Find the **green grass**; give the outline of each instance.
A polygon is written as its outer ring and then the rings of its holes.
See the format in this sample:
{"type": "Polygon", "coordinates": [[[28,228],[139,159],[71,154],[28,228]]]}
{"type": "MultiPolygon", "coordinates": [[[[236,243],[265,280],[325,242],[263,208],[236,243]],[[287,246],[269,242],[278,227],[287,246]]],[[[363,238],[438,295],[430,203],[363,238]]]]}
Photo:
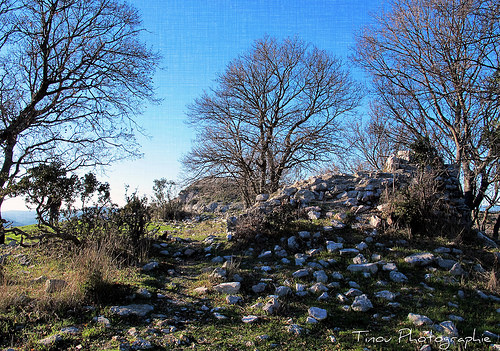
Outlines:
{"type": "MultiPolygon", "coordinates": [[[[411,279],[407,285],[390,282],[387,272],[380,271],[368,278],[345,270],[352,260],[336,253],[321,252],[314,260],[334,258],[338,262],[325,270],[329,276],[334,271],[340,271],[345,278],[340,287],[329,291],[330,300],[319,302],[312,293],[303,298],[295,295],[280,299],[281,307],[276,315],[267,315],[264,311],[250,307],[259,302],[265,304],[275,288],[289,280],[293,291],[296,282],[311,285],[312,277],[296,280],[292,278],[292,273],[299,268],[292,264],[276,269],[273,263],[242,254],[248,247],[235,252],[233,243],[225,241],[224,222],[216,220],[197,223],[175,223],[161,224],[159,235],[164,231],[173,236],[191,240],[191,243],[166,240],[167,250],[172,253],[191,247],[199,251],[190,258],[155,255],[158,251],[153,251],[151,258],[161,263],[159,269],[149,272],[142,272],[139,266],[124,266],[114,272],[108,294],[113,298],[92,303],[93,310],[82,310],[83,300],[79,308],[60,310],[55,314],[45,313],[33,307],[32,303],[14,305],[0,310],[0,348],[7,348],[11,343],[22,349],[44,349],[37,344],[40,339],[59,332],[63,326],[76,326],[81,330],[78,336],[65,336],[63,342],[57,346],[72,350],[79,344],[86,350],[116,350],[122,342],[132,343],[139,338],[150,340],[155,349],[189,350],[193,344],[197,350],[361,350],[418,350],[421,345],[404,337],[400,339],[400,333],[411,331],[414,340],[431,327],[415,328],[407,319],[408,313],[425,314],[435,322],[446,321],[450,314],[461,315],[465,320],[456,324],[461,336],[480,336],[485,329],[500,334],[498,309],[500,304],[481,300],[476,297],[475,289],[479,288],[486,292],[487,280],[478,276],[450,281],[448,273],[441,270],[431,272],[425,268],[410,266],[403,261],[404,257],[415,252],[432,251],[435,247],[448,244],[442,239],[416,239],[407,247],[397,247],[393,250],[378,250],[371,244],[364,257],[370,258],[372,252],[379,252],[384,261],[397,263],[398,269],[411,279]],[[236,263],[229,271],[243,276],[241,295],[243,302],[237,305],[227,305],[224,296],[212,292],[204,296],[196,295],[193,290],[201,286],[211,287],[221,282],[210,276],[213,269],[222,265],[210,262],[215,255],[234,255],[236,263]],[[374,304],[374,309],[365,313],[344,310],[334,297],[337,292],[347,292],[349,279],[358,282],[374,304]],[[154,303],[156,313],[164,317],[128,318],[110,316],[110,306],[131,303],[154,303]],[[310,306],[326,308],[329,318],[315,325],[305,324],[310,306]],[[395,300],[401,304],[400,308],[387,307],[387,302],[373,297],[373,292],[387,290],[402,293],[395,300]],[[164,299],[142,300],[130,300],[126,297],[139,288],[147,288],[151,293],[165,295],[164,299]],[[213,234],[219,247],[206,258],[204,239],[213,234]],[[254,294],[250,288],[262,278],[271,279],[264,294],[254,294]],[[102,314],[111,320],[111,328],[105,328],[92,322],[92,318],[102,314]],[[292,323],[299,324],[305,331],[299,337],[285,330],[292,323]],[[254,324],[243,324],[241,318],[246,315],[258,315],[260,320],[254,324]],[[426,273],[432,273],[432,278],[425,283],[434,288],[432,292],[426,290],[420,285],[426,273]],[[218,306],[227,320],[216,320],[210,310],[218,306]],[[264,273],[254,267],[272,263],[274,269],[269,273],[264,273]],[[163,324],[176,326],[177,331],[169,333],[161,332],[163,324]],[[126,332],[135,326],[140,334],[134,337],[126,332]],[[457,296],[458,290],[463,290],[468,298],[460,300],[457,296]],[[377,280],[386,280],[387,286],[377,286],[377,280]],[[458,303],[459,309],[448,306],[449,302],[458,303]],[[173,275],[168,272],[172,269],[176,271],[173,275]],[[151,334],[148,328],[155,329],[151,334]]],[[[27,255],[32,262],[31,266],[22,266],[14,259],[9,259],[4,269],[17,293],[25,292],[33,300],[39,299],[40,287],[35,289],[27,283],[42,274],[54,277],[67,275],[68,261],[62,253],[16,248],[9,257],[19,254],[27,255]]],[[[346,229],[341,231],[323,233],[323,239],[335,240],[338,235],[345,239],[345,247],[351,247],[364,239],[367,235],[360,231],[346,229]]],[[[318,231],[326,223],[322,221],[300,221],[291,225],[294,230],[318,231]]],[[[252,246],[271,248],[277,243],[285,247],[277,238],[270,238],[267,243],[248,243],[252,246]]],[[[476,342],[467,346],[467,350],[488,350],[487,344],[476,342]]],[[[402,237],[377,238],[377,241],[396,241],[402,237]]],[[[470,251],[481,250],[482,254],[488,254],[481,248],[471,246],[470,251]]],[[[434,341],[433,350],[443,345],[434,341]]],[[[288,258],[293,262],[294,258],[291,254],[288,258]]]]}

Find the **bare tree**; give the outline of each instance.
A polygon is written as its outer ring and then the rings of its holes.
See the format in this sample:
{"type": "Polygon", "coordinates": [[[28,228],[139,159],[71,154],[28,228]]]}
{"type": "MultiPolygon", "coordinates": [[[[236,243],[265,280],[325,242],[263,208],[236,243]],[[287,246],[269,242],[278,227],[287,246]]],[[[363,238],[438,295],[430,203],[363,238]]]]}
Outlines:
{"type": "MultiPolygon", "coordinates": [[[[114,0],[14,0],[0,2],[0,141],[2,156],[0,167],[0,208],[12,185],[26,169],[41,163],[62,162],[68,171],[84,166],[104,165],[121,158],[138,155],[138,147],[133,136],[137,127],[132,118],[140,112],[144,103],[154,101],[153,94],[152,75],[157,66],[158,55],[141,42],[140,37],[142,31],[140,17],[136,9],[127,4],[114,0]]],[[[0,242],[4,241],[0,232],[0,242]]]]}
{"type": "Polygon", "coordinates": [[[280,41],[267,37],[255,42],[250,51],[231,62],[225,71],[217,80],[217,87],[196,100],[189,108],[189,120],[199,132],[192,151],[183,159],[184,166],[196,176],[230,176],[239,182],[245,202],[250,205],[254,194],[272,192],[278,189],[280,182],[288,173],[297,169],[311,167],[329,159],[337,143],[339,127],[338,118],[356,108],[360,100],[359,90],[339,60],[316,48],[312,47],[297,39],[287,39],[280,41]]]}
{"type": "Polygon", "coordinates": [[[396,131],[393,124],[385,115],[384,107],[373,102],[369,107],[368,120],[355,119],[348,124],[347,133],[346,153],[342,158],[337,161],[343,170],[351,173],[360,170],[379,171],[383,171],[388,157],[400,149],[401,144],[400,137],[396,131]]]}
{"type": "Polygon", "coordinates": [[[465,201],[471,211],[477,210],[491,187],[500,180],[498,170],[499,155],[494,145],[499,145],[498,121],[500,114],[497,83],[499,70],[500,3],[490,0],[401,0],[393,2],[391,11],[376,17],[374,25],[366,27],[358,37],[355,59],[373,78],[373,93],[378,102],[384,106],[388,116],[401,131],[415,139],[427,136],[448,161],[454,162],[460,167],[465,201]]]}

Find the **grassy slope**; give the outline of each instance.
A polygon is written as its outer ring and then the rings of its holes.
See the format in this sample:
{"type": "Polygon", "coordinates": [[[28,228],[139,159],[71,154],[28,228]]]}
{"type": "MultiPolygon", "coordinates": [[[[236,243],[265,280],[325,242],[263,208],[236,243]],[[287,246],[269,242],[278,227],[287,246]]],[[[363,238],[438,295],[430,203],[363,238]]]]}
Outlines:
{"type": "MultiPolygon", "coordinates": [[[[311,279],[292,279],[292,273],[300,267],[289,265],[275,266],[276,259],[267,262],[245,254],[224,240],[223,224],[216,221],[207,221],[197,224],[172,225],[162,228],[173,235],[195,241],[190,243],[166,239],[170,253],[182,251],[189,246],[201,250],[208,245],[201,242],[206,236],[215,235],[220,246],[213,249],[209,258],[203,251],[189,258],[155,256],[161,267],[153,272],[142,272],[136,267],[123,267],[110,273],[106,293],[90,308],[82,308],[85,302],[76,294],[66,291],[50,296],[43,292],[43,287],[30,281],[41,275],[71,281],[75,262],[52,252],[36,249],[28,252],[20,248],[13,249],[4,270],[11,283],[3,286],[0,300],[7,301],[7,290],[15,295],[9,308],[4,307],[0,313],[0,347],[15,346],[21,349],[50,349],[38,345],[37,340],[59,332],[63,326],[75,326],[80,329],[77,335],[65,335],[60,343],[52,349],[89,350],[117,349],[122,342],[130,343],[138,338],[149,339],[156,349],[187,349],[193,346],[199,350],[363,350],[366,346],[371,350],[418,350],[422,343],[415,342],[421,331],[431,329],[427,327],[415,328],[406,320],[409,312],[424,314],[436,322],[447,320],[450,313],[464,317],[465,321],[456,323],[461,335],[479,337],[485,329],[500,334],[498,309],[500,304],[477,299],[475,288],[485,289],[489,277],[451,280],[445,272],[437,271],[427,284],[435,288],[432,293],[421,286],[427,269],[410,267],[402,259],[413,252],[431,250],[446,243],[442,239],[414,241],[411,247],[401,247],[381,252],[383,260],[394,262],[411,281],[407,284],[388,283],[384,288],[377,285],[378,280],[389,281],[387,272],[380,271],[368,279],[345,270],[351,260],[336,254],[322,253],[316,259],[334,258],[338,263],[324,270],[329,274],[339,270],[347,279],[341,282],[341,289],[330,289],[330,301],[318,302],[314,293],[304,297],[291,296],[280,300],[282,306],[276,315],[267,315],[262,310],[250,307],[259,302],[266,303],[268,295],[274,293],[274,288],[289,282],[293,289],[297,281],[311,286],[311,279]],[[224,297],[213,292],[203,297],[194,293],[194,288],[202,286],[210,287],[222,281],[209,276],[214,268],[222,266],[209,260],[216,255],[233,255],[235,264],[231,267],[232,273],[239,273],[244,279],[240,295],[244,301],[237,305],[227,305],[224,297]],[[139,288],[146,288],[154,294],[161,293],[166,298],[134,302],[155,303],[155,313],[165,316],[147,319],[110,317],[109,306],[130,303],[126,296],[139,288]],[[374,304],[374,309],[365,313],[342,310],[342,305],[335,300],[335,292],[347,292],[349,279],[358,282],[374,304]],[[373,298],[373,291],[388,290],[401,293],[397,300],[402,306],[396,309],[388,307],[386,302],[373,298]],[[306,325],[307,309],[312,306],[328,309],[328,318],[317,325],[306,325]],[[254,294],[250,287],[261,279],[266,279],[268,286],[264,294],[254,294]],[[105,328],[90,321],[100,314],[110,318],[112,328],[105,328]],[[288,333],[285,328],[292,323],[300,324],[306,331],[299,336],[288,333]],[[247,315],[258,315],[260,320],[254,324],[243,324],[241,318],[247,315]],[[406,337],[398,341],[399,333],[406,328],[411,328],[413,341],[406,337]],[[210,309],[217,308],[227,319],[217,321],[210,309]],[[255,267],[269,264],[273,268],[270,273],[265,273],[255,267]],[[18,254],[26,256],[30,262],[27,266],[19,264],[18,254]],[[464,290],[467,298],[461,301],[457,296],[458,289],[464,290]],[[22,303],[15,299],[24,295],[32,301],[22,303]],[[370,331],[358,339],[353,331],[370,331]],[[134,326],[140,335],[130,335],[127,331],[134,326]],[[459,308],[448,307],[449,302],[457,303],[459,308]],[[390,319],[373,318],[374,313],[390,319]]],[[[346,240],[345,247],[351,247],[365,238],[362,232],[347,230],[340,232],[324,232],[323,239],[336,239],[337,233],[346,240]]],[[[253,242],[254,252],[273,248],[274,243],[253,242]]],[[[487,350],[487,343],[476,342],[467,344],[467,350],[487,350]]],[[[480,257],[484,249],[472,246],[466,252],[480,257]]],[[[364,257],[377,250],[371,244],[364,257]]],[[[435,349],[445,349],[446,344],[435,344],[435,349]]]]}

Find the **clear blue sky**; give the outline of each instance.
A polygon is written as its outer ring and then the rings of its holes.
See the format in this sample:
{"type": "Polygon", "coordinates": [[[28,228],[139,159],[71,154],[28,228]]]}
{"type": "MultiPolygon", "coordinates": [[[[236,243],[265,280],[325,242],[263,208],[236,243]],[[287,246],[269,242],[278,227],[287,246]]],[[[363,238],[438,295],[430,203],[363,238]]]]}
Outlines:
{"type": "MultiPolygon", "coordinates": [[[[194,134],[185,123],[186,106],[205,90],[214,85],[213,81],[225,68],[229,61],[248,50],[254,41],[268,35],[278,38],[296,36],[339,57],[347,58],[350,48],[354,45],[353,34],[370,21],[370,13],[380,12],[384,0],[132,0],[128,2],[137,8],[142,15],[144,28],[149,32],[143,37],[149,45],[160,52],[164,60],[159,64],[162,68],[155,76],[156,93],[163,101],[159,106],[150,106],[138,120],[150,138],[139,137],[144,157],[140,160],[120,162],[110,167],[99,177],[111,183],[113,201],[123,204],[125,183],[129,185],[131,190],[137,189],[140,194],[151,194],[154,179],[164,178],[177,180],[181,169],[179,159],[190,150],[194,134]]],[[[6,202],[2,210],[22,209],[22,201],[14,199],[6,202]]]]}

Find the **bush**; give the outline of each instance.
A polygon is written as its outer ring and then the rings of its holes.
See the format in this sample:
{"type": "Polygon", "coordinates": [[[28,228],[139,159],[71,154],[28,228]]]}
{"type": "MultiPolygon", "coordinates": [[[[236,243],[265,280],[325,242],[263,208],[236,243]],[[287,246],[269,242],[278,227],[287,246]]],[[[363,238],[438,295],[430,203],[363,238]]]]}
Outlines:
{"type": "Polygon", "coordinates": [[[263,213],[257,209],[239,217],[235,227],[235,239],[243,243],[249,242],[255,239],[258,235],[269,238],[275,237],[280,238],[287,233],[287,230],[294,221],[304,217],[303,210],[297,208],[297,207],[290,204],[282,204],[280,207],[274,208],[272,212],[267,213],[263,213]]]}
{"type": "Polygon", "coordinates": [[[396,228],[405,228],[409,230],[410,237],[416,234],[427,236],[451,236],[456,237],[463,233],[464,226],[461,220],[461,215],[453,208],[449,204],[443,191],[445,186],[441,181],[443,173],[441,170],[434,170],[429,167],[421,167],[415,173],[411,182],[407,187],[391,193],[387,192],[385,201],[389,204],[385,214],[388,219],[389,224],[396,228]]]}

